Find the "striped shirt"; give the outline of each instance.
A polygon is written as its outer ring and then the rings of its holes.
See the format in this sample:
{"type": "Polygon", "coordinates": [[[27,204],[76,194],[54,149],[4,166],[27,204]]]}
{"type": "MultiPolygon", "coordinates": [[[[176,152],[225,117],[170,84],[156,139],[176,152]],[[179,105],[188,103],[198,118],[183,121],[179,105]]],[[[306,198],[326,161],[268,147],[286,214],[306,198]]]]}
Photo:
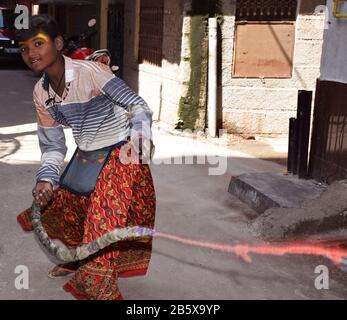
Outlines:
{"type": "Polygon", "coordinates": [[[37,112],[38,132],[39,143],[42,155],[41,160],[41,165],[36,175],[37,181],[47,181],[55,185],[59,184],[59,179],[67,151],[63,126],[71,127],[76,144],[82,151],[91,151],[113,145],[130,137],[134,138],[140,135],[144,138],[151,139],[152,112],[144,100],[131,90],[124,81],[114,76],[108,67],[100,63],[80,60],[73,60],[64,56],[65,62],[65,80],[69,90],[67,97],[62,103],[47,103],[48,97],[48,90],[54,97],[54,92],[50,86],[48,77],[44,75],[35,86],[33,96],[34,104],[37,112]]]}

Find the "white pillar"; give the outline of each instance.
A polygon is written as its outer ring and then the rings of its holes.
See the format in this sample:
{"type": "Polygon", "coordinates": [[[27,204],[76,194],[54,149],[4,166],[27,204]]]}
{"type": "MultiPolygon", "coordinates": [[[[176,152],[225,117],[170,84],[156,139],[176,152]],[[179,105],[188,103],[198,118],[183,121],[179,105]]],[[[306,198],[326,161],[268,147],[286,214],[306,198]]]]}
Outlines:
{"type": "Polygon", "coordinates": [[[216,137],[217,133],[217,18],[209,18],[209,56],[208,79],[208,132],[211,137],[216,137]]]}

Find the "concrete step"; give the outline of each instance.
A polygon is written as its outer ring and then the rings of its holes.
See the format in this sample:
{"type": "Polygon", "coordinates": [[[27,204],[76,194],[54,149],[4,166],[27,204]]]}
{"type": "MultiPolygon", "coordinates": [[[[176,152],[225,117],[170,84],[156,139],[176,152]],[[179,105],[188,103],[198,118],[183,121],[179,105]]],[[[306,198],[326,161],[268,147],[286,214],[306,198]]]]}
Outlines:
{"type": "MultiPolygon", "coordinates": [[[[292,176],[286,176],[274,173],[257,173],[253,174],[247,174],[232,178],[229,187],[229,192],[236,196],[256,211],[259,215],[251,223],[253,231],[259,236],[266,240],[273,241],[295,239],[304,239],[310,236],[341,229],[343,234],[347,239],[347,181],[338,181],[328,186],[324,185],[312,180],[300,180],[292,176]]],[[[342,262],[345,266],[346,261],[342,262]]]]}
{"type": "Polygon", "coordinates": [[[256,173],[244,174],[236,177],[232,177],[229,187],[229,192],[247,204],[259,214],[263,213],[270,208],[282,207],[280,208],[299,208],[307,200],[317,199],[326,189],[326,186],[313,180],[301,180],[294,176],[286,176],[282,174],[265,172],[266,173],[256,173]]]}

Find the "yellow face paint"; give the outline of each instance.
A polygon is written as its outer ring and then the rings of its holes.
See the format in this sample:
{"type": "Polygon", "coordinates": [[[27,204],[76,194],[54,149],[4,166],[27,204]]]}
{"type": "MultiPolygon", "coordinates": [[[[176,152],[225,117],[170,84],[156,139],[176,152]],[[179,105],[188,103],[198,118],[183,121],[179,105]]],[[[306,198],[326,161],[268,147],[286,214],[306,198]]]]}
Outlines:
{"type": "Polygon", "coordinates": [[[50,41],[49,40],[49,38],[46,34],[40,33],[36,36],[36,38],[40,38],[46,42],[50,41]]]}
{"type": "Polygon", "coordinates": [[[31,42],[34,40],[39,39],[44,40],[42,41],[47,42],[49,41],[49,37],[46,34],[42,33],[38,33],[37,35],[33,37],[28,40],[23,42],[19,42],[19,46],[25,45],[26,43],[31,42]]]}

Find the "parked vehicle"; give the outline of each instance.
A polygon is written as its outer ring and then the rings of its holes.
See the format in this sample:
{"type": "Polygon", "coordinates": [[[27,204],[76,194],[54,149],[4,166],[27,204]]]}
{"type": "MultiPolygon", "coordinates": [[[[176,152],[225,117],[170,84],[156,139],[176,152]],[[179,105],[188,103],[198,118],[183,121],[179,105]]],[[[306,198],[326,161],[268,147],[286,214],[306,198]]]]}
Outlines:
{"type": "Polygon", "coordinates": [[[16,16],[13,9],[6,7],[0,7],[0,62],[7,62],[12,61],[21,62],[20,50],[17,42],[15,39],[15,30],[14,23],[16,16]]]}
{"type": "Polygon", "coordinates": [[[64,56],[65,55],[73,59],[95,61],[100,62],[105,64],[109,66],[112,70],[114,72],[118,70],[118,66],[111,66],[111,56],[110,52],[106,49],[95,50],[91,48],[85,46],[86,40],[90,38],[97,31],[95,30],[96,20],[92,18],[88,23],[89,29],[84,33],[78,36],[72,36],[65,40],[64,56]]]}

